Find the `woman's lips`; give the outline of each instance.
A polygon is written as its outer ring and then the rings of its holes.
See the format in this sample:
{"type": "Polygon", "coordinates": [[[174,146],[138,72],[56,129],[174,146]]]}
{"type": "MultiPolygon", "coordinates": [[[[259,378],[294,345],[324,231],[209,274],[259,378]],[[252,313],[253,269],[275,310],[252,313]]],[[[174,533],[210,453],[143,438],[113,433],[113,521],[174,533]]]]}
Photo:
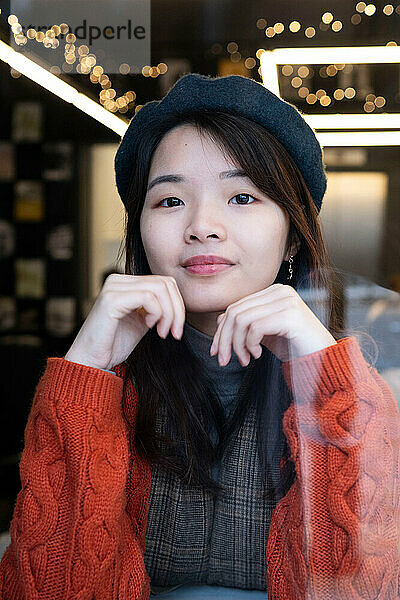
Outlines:
{"type": "Polygon", "coordinates": [[[201,264],[189,266],[184,268],[191,273],[196,274],[204,275],[208,274],[212,274],[224,270],[235,265],[223,263],[214,263],[212,264],[201,264]]]}

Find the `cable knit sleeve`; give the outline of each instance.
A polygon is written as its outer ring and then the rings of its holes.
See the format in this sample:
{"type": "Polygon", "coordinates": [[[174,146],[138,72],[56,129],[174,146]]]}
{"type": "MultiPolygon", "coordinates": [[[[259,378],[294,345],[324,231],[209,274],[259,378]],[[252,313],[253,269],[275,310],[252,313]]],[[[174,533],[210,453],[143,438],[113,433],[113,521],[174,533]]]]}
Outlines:
{"type": "Polygon", "coordinates": [[[144,569],[142,541],[139,534],[143,530],[127,510],[126,484],[129,477],[130,460],[127,430],[122,414],[121,403],[124,380],[119,376],[60,358],[48,358],[46,369],[37,386],[25,431],[24,446],[20,463],[21,490],[18,494],[10,527],[11,542],[0,563],[0,599],[5,600],[110,600],[116,598],[123,600],[141,600],[149,596],[149,579],[144,569]]]}
{"type": "Polygon", "coordinates": [[[348,337],[327,348],[282,364],[283,375],[295,399],[284,414],[283,427],[295,465],[297,477],[287,494],[277,504],[271,522],[267,547],[267,583],[269,600],[393,600],[400,596],[400,571],[399,550],[400,528],[400,419],[397,403],[388,385],[373,367],[366,362],[355,337],[348,337]]]}

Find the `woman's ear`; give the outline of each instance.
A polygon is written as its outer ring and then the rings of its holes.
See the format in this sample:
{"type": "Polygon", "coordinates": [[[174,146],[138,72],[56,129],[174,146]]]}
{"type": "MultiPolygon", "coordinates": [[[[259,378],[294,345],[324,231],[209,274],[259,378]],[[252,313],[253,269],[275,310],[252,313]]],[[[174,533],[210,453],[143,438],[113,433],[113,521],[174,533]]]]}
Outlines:
{"type": "Polygon", "coordinates": [[[294,257],[297,253],[300,247],[301,242],[297,234],[295,233],[294,232],[292,243],[289,250],[287,252],[284,260],[289,260],[289,257],[292,256],[294,257]]]}

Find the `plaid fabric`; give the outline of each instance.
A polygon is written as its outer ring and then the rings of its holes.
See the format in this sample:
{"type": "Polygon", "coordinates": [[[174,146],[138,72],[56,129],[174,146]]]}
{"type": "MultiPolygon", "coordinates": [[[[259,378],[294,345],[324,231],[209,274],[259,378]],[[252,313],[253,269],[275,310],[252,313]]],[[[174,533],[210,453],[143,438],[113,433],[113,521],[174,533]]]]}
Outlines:
{"type": "MultiPolygon", "coordinates": [[[[211,493],[197,488],[192,489],[182,484],[177,476],[152,465],[151,470],[151,485],[146,540],[145,565],[152,584],[151,589],[153,594],[187,584],[199,584],[220,585],[236,588],[266,590],[266,547],[270,522],[274,508],[269,502],[258,497],[258,492],[262,490],[256,443],[255,407],[251,407],[236,438],[227,446],[220,465],[218,482],[224,486],[225,492],[222,498],[214,500],[211,493]]],[[[160,413],[157,426],[159,431],[165,432],[165,416],[160,413]]]]}

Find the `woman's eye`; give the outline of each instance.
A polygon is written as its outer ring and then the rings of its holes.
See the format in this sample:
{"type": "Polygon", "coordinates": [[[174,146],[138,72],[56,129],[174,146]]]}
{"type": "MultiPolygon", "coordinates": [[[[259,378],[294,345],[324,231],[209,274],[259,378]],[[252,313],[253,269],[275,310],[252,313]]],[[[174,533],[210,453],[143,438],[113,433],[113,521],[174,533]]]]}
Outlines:
{"type": "MultiPolygon", "coordinates": [[[[253,199],[255,198],[250,195],[251,194],[242,193],[240,194],[239,194],[233,197],[234,198],[244,197],[253,198],[253,199]]],[[[244,203],[240,201],[239,204],[243,204],[244,203]]]]}
{"type": "MultiPolygon", "coordinates": [[[[247,203],[243,199],[243,197],[251,198],[255,199],[249,194],[243,193],[241,194],[237,194],[237,195],[233,197],[233,199],[238,198],[242,198],[238,203],[239,205],[242,204],[246,205],[247,203]]],[[[167,197],[169,198],[165,198],[158,203],[158,206],[161,206],[163,202],[172,200],[176,200],[181,201],[177,198],[173,197],[167,197]]],[[[168,205],[164,205],[164,207],[174,207],[170,204],[168,205]]],[[[173,205],[176,206],[176,205],[177,204],[173,205]]]]}
{"type": "Polygon", "coordinates": [[[160,201],[157,206],[159,206],[163,203],[161,202],[172,200],[180,200],[174,197],[169,197],[167,198],[166,198],[160,201]]]}

